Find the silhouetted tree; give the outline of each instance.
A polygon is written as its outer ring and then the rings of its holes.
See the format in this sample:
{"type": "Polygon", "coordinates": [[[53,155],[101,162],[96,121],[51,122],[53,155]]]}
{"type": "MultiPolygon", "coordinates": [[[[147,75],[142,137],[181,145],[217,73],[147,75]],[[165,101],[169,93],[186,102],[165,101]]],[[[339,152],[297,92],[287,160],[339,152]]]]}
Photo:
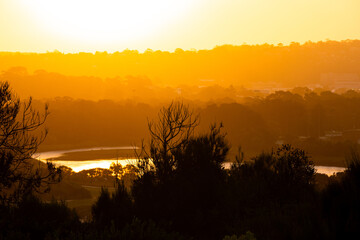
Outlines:
{"type": "Polygon", "coordinates": [[[323,232],[323,226],[321,222],[320,203],[317,195],[313,186],[315,173],[313,164],[308,155],[301,149],[294,148],[290,145],[282,145],[272,152],[259,154],[250,161],[239,161],[233,165],[229,172],[226,186],[228,190],[225,196],[226,201],[225,220],[230,233],[234,233],[239,234],[250,229],[255,235],[261,239],[305,239],[310,237],[318,240],[323,232]]]}
{"type": "Polygon", "coordinates": [[[45,191],[49,189],[49,184],[60,181],[60,170],[54,167],[54,165],[48,162],[46,167],[42,167],[37,163],[35,168],[35,161],[31,158],[36,151],[39,145],[44,139],[47,131],[43,131],[39,134],[40,127],[43,125],[48,115],[48,109],[45,105],[45,111],[42,115],[32,108],[31,97],[28,102],[21,104],[20,99],[13,94],[7,82],[2,82],[0,85],[0,202],[6,204],[17,203],[26,195],[34,191],[45,191]]]}
{"type": "Polygon", "coordinates": [[[182,231],[199,239],[205,238],[206,239],[220,238],[222,235],[222,223],[223,219],[221,214],[223,203],[226,173],[223,167],[223,163],[227,160],[229,145],[226,139],[226,134],[221,132],[222,124],[211,126],[209,133],[191,137],[178,148],[174,155],[177,163],[177,167],[174,171],[174,176],[173,181],[169,184],[168,191],[170,192],[172,201],[167,208],[173,218],[174,224],[178,231],[182,231]]]}
{"type": "Polygon", "coordinates": [[[329,186],[323,191],[323,214],[328,225],[331,235],[333,239],[341,239],[339,238],[350,239],[359,236],[360,232],[360,208],[359,204],[360,200],[360,155],[358,151],[352,150],[350,157],[347,160],[347,168],[345,172],[340,174],[336,177],[332,177],[329,186]]]}
{"type": "Polygon", "coordinates": [[[285,144],[278,148],[274,156],[275,157],[274,168],[275,174],[279,176],[283,182],[292,185],[309,185],[314,183],[315,171],[314,164],[304,150],[297,148],[295,148],[288,144],[285,144]]]}
{"type": "Polygon", "coordinates": [[[170,176],[171,176],[172,172],[176,166],[176,160],[173,155],[173,153],[182,143],[187,141],[194,132],[194,130],[198,124],[198,116],[194,115],[192,111],[185,105],[181,102],[172,102],[171,104],[161,109],[158,115],[158,119],[155,121],[148,121],[148,127],[151,135],[150,150],[149,155],[146,155],[139,167],[144,170],[154,168],[156,175],[159,179],[165,179],[170,176]],[[151,159],[151,163],[149,165],[149,159],[151,159]]]}
{"type": "Polygon", "coordinates": [[[150,155],[144,159],[149,161],[143,166],[145,170],[135,182],[132,191],[137,215],[144,219],[152,219],[166,224],[169,229],[183,232],[191,236],[215,238],[221,235],[212,236],[220,226],[219,209],[225,176],[225,172],[222,165],[226,159],[229,149],[225,136],[221,131],[222,125],[213,125],[208,133],[196,136],[192,133],[198,122],[197,117],[193,118],[188,108],[181,103],[173,103],[160,111],[158,122],[148,123],[152,139],[150,146],[150,155]]]}
{"type": "Polygon", "coordinates": [[[96,203],[92,206],[92,210],[93,222],[98,226],[102,228],[108,228],[112,226],[110,225],[115,225],[116,228],[120,229],[125,226],[125,224],[130,222],[133,216],[133,206],[131,198],[124,185],[120,180],[115,191],[111,196],[107,189],[102,188],[101,193],[96,203]]]}

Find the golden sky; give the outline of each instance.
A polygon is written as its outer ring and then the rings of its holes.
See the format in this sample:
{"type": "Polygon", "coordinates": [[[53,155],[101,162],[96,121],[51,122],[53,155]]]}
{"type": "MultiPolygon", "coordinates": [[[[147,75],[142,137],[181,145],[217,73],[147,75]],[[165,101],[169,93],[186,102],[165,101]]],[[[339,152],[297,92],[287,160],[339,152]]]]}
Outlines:
{"type": "Polygon", "coordinates": [[[360,0],[175,0],[34,0],[0,0],[0,51],[14,51],[43,52],[57,50],[64,52],[70,52],[121,51],[127,48],[143,51],[148,48],[173,51],[177,48],[190,49],[210,49],[217,45],[230,44],[244,44],[280,43],[288,44],[293,41],[299,42],[327,40],[360,39],[360,0]]]}

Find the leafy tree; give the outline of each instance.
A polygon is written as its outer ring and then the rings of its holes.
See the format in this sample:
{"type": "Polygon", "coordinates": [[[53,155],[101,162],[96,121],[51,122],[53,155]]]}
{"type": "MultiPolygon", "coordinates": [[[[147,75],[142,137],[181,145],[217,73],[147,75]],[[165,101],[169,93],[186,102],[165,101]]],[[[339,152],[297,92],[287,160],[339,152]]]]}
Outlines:
{"type": "Polygon", "coordinates": [[[120,178],[123,174],[123,168],[121,164],[116,163],[112,163],[109,169],[113,172],[114,175],[115,173],[116,179],[120,178]]]}
{"type": "Polygon", "coordinates": [[[173,218],[174,224],[178,231],[182,231],[199,239],[203,238],[210,239],[214,238],[218,239],[222,236],[223,219],[221,215],[224,195],[226,173],[223,168],[223,164],[227,159],[229,149],[229,145],[226,139],[226,134],[221,132],[222,125],[212,125],[208,133],[198,135],[190,138],[179,147],[174,155],[177,164],[172,181],[169,184],[168,190],[172,200],[170,206],[167,206],[168,210],[173,218]]]}
{"type": "Polygon", "coordinates": [[[298,148],[294,148],[289,144],[285,144],[278,148],[275,154],[274,170],[277,175],[281,178],[281,180],[291,185],[309,185],[314,183],[315,171],[314,164],[304,150],[298,148]]]}
{"type": "Polygon", "coordinates": [[[222,165],[225,161],[229,150],[229,145],[225,138],[226,134],[221,133],[222,123],[219,127],[215,124],[210,127],[210,133],[190,138],[184,142],[176,149],[175,153],[175,157],[177,164],[177,172],[189,171],[189,169],[202,172],[206,172],[206,169],[212,168],[220,170],[222,169],[222,165]]]}
{"type": "Polygon", "coordinates": [[[315,171],[314,164],[304,150],[292,147],[290,144],[283,144],[274,151],[270,153],[263,153],[253,158],[251,162],[236,161],[233,165],[230,174],[236,178],[241,178],[254,177],[258,179],[262,179],[266,182],[271,180],[272,184],[278,184],[291,187],[298,186],[306,186],[314,184],[315,176],[315,171]]]}
{"type": "Polygon", "coordinates": [[[34,191],[40,192],[49,190],[49,184],[60,181],[60,170],[48,161],[45,168],[39,164],[35,164],[35,160],[31,158],[37,150],[38,146],[45,138],[47,132],[40,129],[44,123],[48,115],[48,109],[46,105],[43,115],[32,108],[32,99],[30,98],[27,102],[21,103],[19,98],[12,92],[7,81],[0,83],[0,203],[7,204],[18,203],[24,196],[34,191]]]}
{"type": "Polygon", "coordinates": [[[335,239],[345,238],[350,239],[355,237],[353,236],[359,236],[360,232],[359,228],[360,224],[360,208],[359,204],[360,200],[360,154],[356,149],[352,149],[351,155],[347,157],[347,168],[345,172],[336,176],[338,177],[333,176],[328,187],[324,190],[322,198],[323,202],[323,212],[334,240],[335,239]]]}
{"type": "Polygon", "coordinates": [[[133,206],[131,198],[124,185],[121,181],[117,185],[116,191],[111,195],[106,188],[102,188],[101,193],[96,203],[92,206],[92,210],[93,222],[98,226],[102,228],[110,227],[113,223],[117,228],[121,228],[125,226],[125,224],[130,222],[133,216],[133,206]]]}
{"type": "Polygon", "coordinates": [[[301,149],[295,148],[290,145],[283,145],[274,151],[269,153],[263,153],[257,156],[250,161],[241,161],[241,154],[239,160],[231,169],[228,176],[227,185],[228,192],[226,198],[227,203],[226,218],[229,233],[233,233],[238,234],[248,230],[254,232],[257,237],[263,239],[304,239],[308,238],[317,239],[319,235],[323,234],[323,226],[321,222],[320,206],[318,203],[318,196],[315,192],[314,184],[314,165],[307,154],[301,149]],[[318,234],[313,235],[314,231],[318,234]]]}

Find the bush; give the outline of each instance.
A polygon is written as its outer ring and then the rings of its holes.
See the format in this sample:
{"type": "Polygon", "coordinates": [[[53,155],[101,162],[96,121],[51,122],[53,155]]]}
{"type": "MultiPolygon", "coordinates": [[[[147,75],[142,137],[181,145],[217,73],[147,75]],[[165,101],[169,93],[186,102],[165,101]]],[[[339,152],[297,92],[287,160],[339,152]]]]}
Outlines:
{"type": "Polygon", "coordinates": [[[18,206],[12,207],[2,208],[1,221],[0,229],[3,231],[0,234],[0,238],[7,239],[62,239],[67,238],[74,230],[75,232],[80,225],[79,220],[75,212],[71,210],[62,202],[54,202],[46,203],[42,202],[37,198],[33,196],[28,196],[20,202],[18,206]]]}
{"type": "Polygon", "coordinates": [[[110,194],[106,188],[102,188],[101,193],[96,203],[92,207],[92,215],[94,224],[102,228],[107,228],[113,224],[118,230],[125,226],[126,223],[130,222],[133,216],[133,204],[130,196],[122,182],[118,183],[116,191],[110,196],[110,194]]]}

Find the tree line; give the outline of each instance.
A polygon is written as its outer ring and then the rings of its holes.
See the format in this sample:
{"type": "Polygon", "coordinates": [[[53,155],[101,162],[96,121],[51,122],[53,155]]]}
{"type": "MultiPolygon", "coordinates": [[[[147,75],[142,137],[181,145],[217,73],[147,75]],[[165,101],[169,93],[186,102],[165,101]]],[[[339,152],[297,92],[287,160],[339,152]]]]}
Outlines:
{"type": "Polygon", "coordinates": [[[71,76],[88,76],[99,77],[103,79],[109,78],[131,76],[146,76],[154,81],[155,85],[202,85],[209,80],[223,86],[235,85],[239,84],[249,88],[264,83],[274,83],[282,87],[304,86],[310,84],[323,84],[322,74],[341,73],[360,74],[358,66],[360,62],[359,54],[360,40],[346,40],[344,41],[331,41],[309,42],[303,44],[295,43],[286,46],[281,44],[275,45],[270,44],[254,45],[245,44],[238,46],[228,45],[218,46],[209,50],[199,50],[185,51],[179,48],[173,52],[150,50],[140,53],[135,50],[125,50],[121,52],[109,53],[105,52],[87,53],[64,54],[57,51],[46,53],[18,53],[4,52],[0,53],[0,71],[5,71],[12,67],[23,66],[31,72],[39,70],[71,76]]]}
{"type": "MultiPolygon", "coordinates": [[[[241,145],[248,158],[253,156],[264,150],[271,150],[277,142],[290,143],[295,146],[304,149],[311,154],[318,165],[327,165],[344,166],[344,157],[351,147],[357,143],[360,138],[360,113],[357,108],[360,103],[360,94],[352,90],[340,94],[328,91],[318,92],[305,88],[296,88],[290,91],[278,91],[265,97],[253,98],[247,98],[241,103],[230,102],[224,103],[184,101],[192,106],[196,112],[200,114],[199,130],[205,131],[212,122],[220,120],[224,123],[225,128],[228,133],[228,138],[233,147],[230,153],[233,159],[236,147],[241,145]],[[336,157],[336,161],[327,161],[328,157],[336,157]],[[331,137],[332,133],[338,133],[338,137],[331,137]]],[[[149,139],[149,134],[147,130],[147,118],[154,118],[156,112],[160,110],[160,105],[153,106],[149,103],[119,102],[108,100],[94,101],[65,98],[56,98],[48,101],[52,113],[48,118],[46,124],[50,131],[45,141],[40,147],[43,151],[70,148],[80,148],[101,145],[121,146],[139,142],[141,138],[149,139]]],[[[39,109],[44,105],[44,101],[34,100],[34,105],[39,109]]]]}

